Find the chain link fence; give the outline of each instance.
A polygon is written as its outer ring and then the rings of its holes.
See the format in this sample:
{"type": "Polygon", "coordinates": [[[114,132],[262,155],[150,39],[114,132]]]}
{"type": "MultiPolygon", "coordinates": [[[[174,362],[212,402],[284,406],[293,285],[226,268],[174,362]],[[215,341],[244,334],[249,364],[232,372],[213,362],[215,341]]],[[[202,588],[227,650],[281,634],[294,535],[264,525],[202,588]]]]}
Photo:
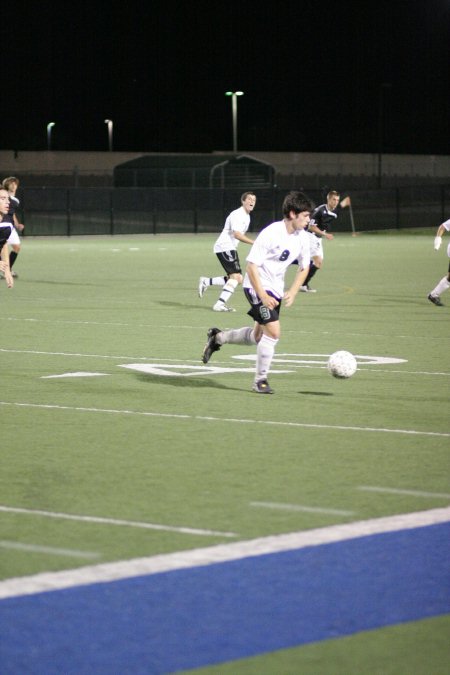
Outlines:
{"type": "MultiPolygon", "coordinates": [[[[187,233],[218,233],[228,213],[239,206],[241,190],[202,188],[118,188],[108,187],[86,188],[26,187],[18,194],[21,201],[21,219],[26,227],[24,234],[28,236],[55,236],[187,233]]],[[[356,189],[341,193],[342,197],[349,193],[353,210],[343,210],[336,224],[336,231],[364,231],[427,227],[435,227],[450,216],[450,184],[395,187],[379,190],[356,189]]],[[[255,210],[252,214],[251,231],[256,232],[272,221],[280,219],[282,202],[289,189],[278,187],[256,190],[257,202],[255,210]]],[[[323,189],[304,190],[317,206],[325,201],[323,189]]]]}

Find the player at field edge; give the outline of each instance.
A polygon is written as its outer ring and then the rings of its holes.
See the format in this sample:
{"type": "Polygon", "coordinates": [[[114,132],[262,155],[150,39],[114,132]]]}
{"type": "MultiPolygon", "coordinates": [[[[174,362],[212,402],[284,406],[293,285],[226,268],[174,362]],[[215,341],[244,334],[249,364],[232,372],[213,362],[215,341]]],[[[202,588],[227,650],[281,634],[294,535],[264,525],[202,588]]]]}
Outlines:
{"type": "Polygon", "coordinates": [[[329,231],[338,218],[337,208],[347,208],[350,204],[350,198],[347,197],[340,201],[340,192],[333,190],[328,192],[325,203],[315,208],[312,213],[308,231],[311,236],[310,246],[311,248],[311,261],[309,273],[301,290],[303,292],[316,292],[316,290],[310,288],[309,283],[312,278],[323,265],[324,252],[323,248],[322,239],[333,240],[335,236],[329,231]]]}
{"type": "MultiPolygon", "coordinates": [[[[428,295],[428,299],[437,306],[444,306],[439,296],[446,290],[450,289],[450,261],[447,275],[442,278],[435,287],[428,295]]],[[[450,233],[450,219],[445,221],[438,227],[434,241],[434,249],[438,251],[442,243],[442,238],[446,231],[450,233]]],[[[447,247],[447,254],[450,260],[450,242],[447,247]]]]}
{"type": "Polygon", "coordinates": [[[9,263],[12,276],[17,277],[18,275],[12,271],[13,266],[21,249],[21,241],[18,232],[24,230],[24,225],[17,220],[16,212],[20,204],[20,202],[16,195],[16,193],[20,183],[19,179],[13,176],[5,178],[2,182],[2,187],[8,191],[9,197],[9,211],[4,221],[11,223],[11,233],[8,239],[8,244],[12,249],[9,255],[9,263]]]}
{"type": "Polygon", "coordinates": [[[282,299],[287,307],[291,306],[309,271],[310,253],[310,237],[305,230],[309,223],[312,204],[302,192],[292,191],[285,196],[282,207],[283,219],[266,226],[258,235],[246,259],[247,263],[246,272],[243,282],[244,293],[251,307],[248,313],[254,320],[254,326],[225,330],[210,328],[207,333],[207,342],[203,350],[202,361],[206,364],[214,352],[219,350],[225,344],[256,345],[256,366],[252,390],[261,394],[271,394],[275,393],[268,383],[268,376],[281,331],[279,319],[282,299]],[[298,260],[298,270],[289,289],[284,291],[285,272],[294,260],[298,260]]]}
{"type": "Polygon", "coordinates": [[[9,209],[9,198],[8,191],[4,188],[0,187],[0,270],[3,274],[8,288],[12,288],[14,284],[9,265],[9,251],[7,241],[11,233],[11,224],[4,221],[5,216],[7,216],[9,209]]]}
{"type": "Polygon", "coordinates": [[[210,277],[200,276],[198,290],[199,297],[202,298],[209,286],[222,286],[222,292],[213,307],[213,311],[236,311],[227,304],[238,285],[242,283],[243,277],[237,249],[240,241],[252,245],[254,240],[245,235],[250,225],[250,214],[256,205],[256,197],[254,193],[248,191],[241,194],[241,206],[230,213],[227,217],[222,231],[213,246],[213,250],[225,272],[225,276],[210,277]]]}

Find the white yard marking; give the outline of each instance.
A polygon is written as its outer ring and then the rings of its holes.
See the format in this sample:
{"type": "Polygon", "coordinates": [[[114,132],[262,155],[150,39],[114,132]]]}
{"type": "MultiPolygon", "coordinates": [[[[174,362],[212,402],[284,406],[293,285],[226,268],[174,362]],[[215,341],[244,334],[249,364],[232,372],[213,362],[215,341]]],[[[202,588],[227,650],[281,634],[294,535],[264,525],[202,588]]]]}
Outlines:
{"type": "MultiPolygon", "coordinates": [[[[327,364],[330,354],[300,353],[277,353],[273,358],[272,363],[280,363],[294,365],[300,365],[305,364],[316,365],[327,364]]],[[[407,363],[407,360],[395,357],[389,357],[362,355],[354,355],[358,362],[358,366],[365,365],[383,365],[407,363]]],[[[234,355],[233,358],[243,360],[256,361],[256,353],[241,355],[234,355]]]]}
{"type": "Polygon", "coordinates": [[[57,375],[53,375],[43,376],[39,379],[47,379],[64,378],[83,377],[87,377],[104,376],[108,375],[107,373],[91,372],[78,371],[76,372],[70,372],[57,375]]]}
{"type": "MultiPolygon", "coordinates": [[[[141,363],[135,364],[121,364],[119,367],[130,369],[149,374],[158,375],[162,377],[175,377],[179,376],[188,377],[203,375],[233,373],[254,373],[254,367],[248,368],[242,368],[230,367],[226,368],[215,365],[210,366],[200,365],[190,365],[168,364],[161,363],[155,364],[141,363]]],[[[270,373],[274,375],[281,374],[286,374],[293,373],[293,370],[275,370],[270,373]]]]}
{"type": "Polygon", "coordinates": [[[40,545],[26,544],[18,542],[0,540],[0,548],[21,551],[28,553],[38,553],[79,558],[92,559],[101,558],[100,554],[91,552],[87,552],[75,550],[42,546],[40,545]]]}
{"type": "Polygon", "coordinates": [[[203,548],[117,562],[100,564],[52,573],[42,573],[26,577],[14,578],[0,582],[0,598],[29,595],[41,592],[58,590],[97,583],[106,583],[123,579],[238,560],[258,556],[346,541],[363,537],[423,527],[450,522],[450,508],[411,513],[317,529],[266,537],[203,548]]]}
{"type": "Polygon", "coordinates": [[[89,407],[66,406],[50,404],[39,404],[24,402],[12,402],[0,401],[0,405],[28,408],[107,414],[132,415],[146,417],[153,417],[211,422],[262,425],[283,427],[316,429],[320,430],[327,429],[348,431],[399,434],[421,436],[450,438],[450,432],[437,432],[407,429],[397,429],[335,425],[331,425],[315,423],[287,422],[272,420],[244,419],[183,414],[166,413],[151,411],[138,411],[114,409],[102,409],[89,407]]]}
{"type": "Polygon", "coordinates": [[[29,509],[0,505],[0,512],[29,515],[91,523],[115,526],[122,526],[154,530],[175,532],[185,534],[193,535],[231,537],[237,537],[237,534],[229,532],[221,532],[210,530],[185,527],[180,527],[151,523],[124,520],[93,516],[80,515],[29,509]]]}
{"type": "Polygon", "coordinates": [[[446,493],[441,493],[421,491],[413,490],[401,489],[389,488],[374,486],[358,486],[357,489],[363,491],[381,493],[391,494],[398,495],[406,495],[424,498],[437,498],[450,499],[450,494],[446,493]]]}
{"type": "Polygon", "coordinates": [[[316,507],[312,507],[301,505],[280,503],[264,502],[255,501],[257,502],[250,502],[250,506],[254,507],[278,510],[282,510],[298,512],[302,512],[333,515],[354,516],[356,512],[350,511],[316,507]]]}

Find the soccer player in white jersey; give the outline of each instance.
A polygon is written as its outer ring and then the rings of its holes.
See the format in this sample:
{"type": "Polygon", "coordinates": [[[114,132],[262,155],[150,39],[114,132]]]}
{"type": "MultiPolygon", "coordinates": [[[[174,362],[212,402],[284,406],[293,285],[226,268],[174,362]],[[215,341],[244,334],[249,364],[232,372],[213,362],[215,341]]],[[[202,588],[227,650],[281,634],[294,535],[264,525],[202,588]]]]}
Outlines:
{"type": "Polygon", "coordinates": [[[285,196],[282,207],[283,219],[267,226],[258,235],[247,257],[246,274],[243,283],[244,291],[251,308],[248,313],[255,321],[254,326],[222,331],[217,328],[210,328],[207,333],[208,339],[203,352],[202,361],[207,364],[212,353],[219,350],[224,343],[236,344],[257,345],[257,356],[254,380],[252,390],[258,393],[267,394],[274,393],[268,382],[268,376],[276,345],[280,337],[280,322],[279,318],[282,299],[287,307],[291,306],[308,273],[310,258],[309,236],[305,230],[309,223],[312,204],[302,192],[294,191],[285,196]],[[286,271],[296,258],[298,262],[298,270],[289,289],[284,292],[284,280],[286,271]]]}
{"type": "Polygon", "coordinates": [[[6,189],[0,187],[0,270],[3,274],[8,288],[13,288],[13,280],[9,265],[9,251],[7,241],[12,231],[11,223],[3,220],[8,214],[10,203],[8,192],[6,189]]]}
{"type": "Polygon", "coordinates": [[[208,277],[201,276],[199,280],[198,293],[201,299],[208,287],[218,285],[223,287],[221,294],[213,307],[213,311],[236,311],[227,304],[238,284],[242,283],[243,278],[237,248],[240,241],[249,244],[253,244],[253,239],[245,236],[250,224],[250,214],[256,205],[256,196],[251,192],[244,192],[241,197],[241,206],[230,213],[226,220],[222,231],[214,245],[213,250],[226,273],[226,276],[208,277]]]}
{"type": "Polygon", "coordinates": [[[11,273],[14,278],[18,276],[12,269],[12,268],[21,248],[21,242],[17,231],[23,231],[24,225],[19,223],[16,212],[20,205],[20,202],[16,195],[17,190],[19,186],[19,179],[15,177],[11,176],[2,180],[2,187],[8,191],[9,195],[9,211],[3,220],[11,223],[11,233],[7,243],[12,249],[9,255],[9,261],[11,273]]]}
{"type": "MultiPolygon", "coordinates": [[[[449,267],[447,275],[443,277],[432,291],[428,295],[428,299],[437,306],[443,306],[440,296],[444,291],[450,288],[450,260],[449,263],[449,267]]],[[[434,241],[434,249],[438,251],[442,243],[442,237],[446,231],[450,233],[450,219],[448,219],[439,226],[434,241]]],[[[450,242],[447,247],[447,254],[450,259],[450,242]]]]}

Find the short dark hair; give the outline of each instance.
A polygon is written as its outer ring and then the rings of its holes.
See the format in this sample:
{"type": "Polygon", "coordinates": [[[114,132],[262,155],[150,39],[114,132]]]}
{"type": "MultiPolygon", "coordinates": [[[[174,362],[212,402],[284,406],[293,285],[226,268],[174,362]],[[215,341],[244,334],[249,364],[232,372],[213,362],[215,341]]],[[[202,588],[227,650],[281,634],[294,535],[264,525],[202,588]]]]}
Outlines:
{"type": "Polygon", "coordinates": [[[252,196],[256,198],[256,195],[251,191],[247,191],[242,194],[240,200],[241,198],[241,203],[242,203],[246,200],[248,196],[252,196]]]}
{"type": "Polygon", "coordinates": [[[306,211],[311,212],[313,205],[310,199],[303,193],[299,191],[291,191],[284,197],[282,208],[283,216],[288,217],[291,211],[297,214],[306,211]]]}

